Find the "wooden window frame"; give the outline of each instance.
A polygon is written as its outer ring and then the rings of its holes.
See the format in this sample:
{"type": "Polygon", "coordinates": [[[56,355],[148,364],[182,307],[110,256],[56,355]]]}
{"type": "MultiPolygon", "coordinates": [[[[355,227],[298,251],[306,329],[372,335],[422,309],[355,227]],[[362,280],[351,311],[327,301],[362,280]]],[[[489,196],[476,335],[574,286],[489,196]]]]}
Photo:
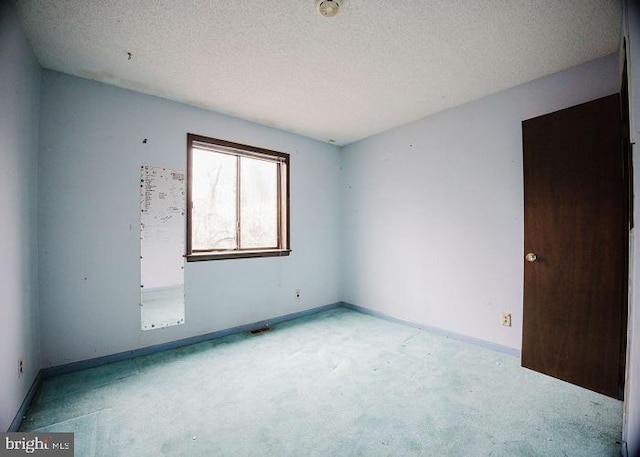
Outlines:
{"type": "MultiPolygon", "coordinates": [[[[290,245],[290,212],[289,208],[290,170],[290,155],[286,153],[199,135],[187,133],[187,213],[186,256],[187,262],[214,260],[247,258],[288,256],[291,252],[290,245]],[[203,149],[209,149],[214,153],[223,153],[238,156],[238,182],[241,178],[239,163],[241,157],[258,158],[286,165],[283,176],[283,166],[277,166],[278,178],[278,191],[277,195],[278,205],[278,246],[264,248],[207,250],[193,251],[192,244],[193,192],[192,188],[193,170],[193,150],[194,144],[203,149]],[[282,195],[283,191],[286,195],[282,195]]],[[[239,237],[241,235],[241,219],[237,216],[239,237]]],[[[238,247],[240,244],[240,238],[238,238],[238,247]]],[[[238,213],[241,206],[238,204],[238,213]]]]}

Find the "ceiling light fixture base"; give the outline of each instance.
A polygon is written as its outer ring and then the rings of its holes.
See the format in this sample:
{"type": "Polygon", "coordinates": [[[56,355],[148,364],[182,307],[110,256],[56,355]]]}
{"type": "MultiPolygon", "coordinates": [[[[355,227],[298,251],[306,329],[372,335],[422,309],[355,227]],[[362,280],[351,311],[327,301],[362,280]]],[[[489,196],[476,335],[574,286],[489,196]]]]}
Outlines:
{"type": "Polygon", "coordinates": [[[316,7],[318,11],[322,16],[327,17],[332,17],[336,15],[339,11],[340,6],[343,0],[316,0],[316,7]]]}

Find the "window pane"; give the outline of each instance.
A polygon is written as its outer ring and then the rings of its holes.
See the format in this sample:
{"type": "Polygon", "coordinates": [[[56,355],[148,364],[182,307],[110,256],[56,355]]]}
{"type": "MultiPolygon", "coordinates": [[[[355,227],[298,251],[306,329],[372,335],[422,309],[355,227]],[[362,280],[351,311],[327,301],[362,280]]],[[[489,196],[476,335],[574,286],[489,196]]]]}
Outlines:
{"type": "Polygon", "coordinates": [[[278,247],[278,219],[277,164],[273,162],[250,158],[242,157],[241,162],[241,248],[246,249],[255,248],[278,247]]]}
{"type": "Polygon", "coordinates": [[[193,172],[192,187],[193,213],[192,222],[192,250],[229,249],[237,249],[236,229],[237,221],[236,197],[237,187],[237,157],[230,155],[193,148],[192,167],[193,172]]]}

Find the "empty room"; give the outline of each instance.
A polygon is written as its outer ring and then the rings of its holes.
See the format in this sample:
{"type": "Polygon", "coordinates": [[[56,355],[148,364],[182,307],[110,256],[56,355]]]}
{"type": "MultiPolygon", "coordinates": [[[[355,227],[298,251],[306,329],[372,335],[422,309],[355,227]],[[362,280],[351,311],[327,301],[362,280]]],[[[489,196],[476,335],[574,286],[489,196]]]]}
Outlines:
{"type": "Polygon", "coordinates": [[[632,0],[432,1],[383,2],[356,0],[237,1],[15,0],[0,2],[0,275],[0,455],[151,456],[640,456],[640,289],[640,242],[635,242],[640,183],[636,144],[640,139],[640,4],[632,0]]]}

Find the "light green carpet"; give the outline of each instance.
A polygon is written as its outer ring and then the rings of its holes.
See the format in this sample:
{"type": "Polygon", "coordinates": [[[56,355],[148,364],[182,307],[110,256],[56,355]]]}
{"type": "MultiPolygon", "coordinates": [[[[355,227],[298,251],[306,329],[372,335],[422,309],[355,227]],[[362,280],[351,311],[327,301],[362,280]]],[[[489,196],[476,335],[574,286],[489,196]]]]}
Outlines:
{"type": "Polygon", "coordinates": [[[519,367],[517,358],[341,308],[273,326],[272,331],[257,335],[236,335],[45,380],[20,430],[75,431],[76,456],[367,456],[620,456],[621,402],[519,367]]]}

